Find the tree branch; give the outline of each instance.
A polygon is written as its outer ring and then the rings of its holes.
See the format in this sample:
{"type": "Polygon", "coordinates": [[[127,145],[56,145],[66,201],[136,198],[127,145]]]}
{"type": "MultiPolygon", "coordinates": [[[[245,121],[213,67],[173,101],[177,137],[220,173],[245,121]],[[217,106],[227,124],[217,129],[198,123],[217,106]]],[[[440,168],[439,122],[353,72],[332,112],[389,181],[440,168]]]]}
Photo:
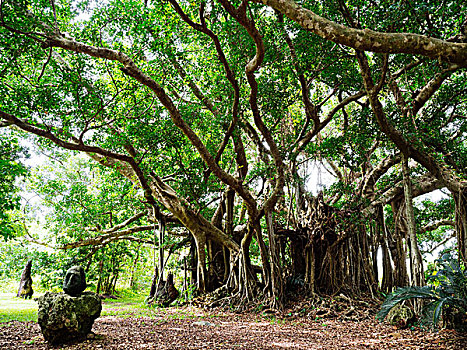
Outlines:
{"type": "Polygon", "coordinates": [[[264,43],[262,37],[253,20],[248,18],[246,14],[247,0],[242,2],[238,9],[235,9],[229,1],[225,0],[220,1],[225,10],[241,24],[246,30],[254,42],[256,49],[255,55],[247,64],[245,68],[247,79],[251,89],[249,101],[255,124],[265,139],[270,149],[275,165],[277,173],[275,181],[275,186],[270,196],[264,203],[262,207],[265,211],[272,210],[277,201],[283,192],[283,187],[285,183],[285,177],[283,159],[270,131],[264,123],[261,117],[257,101],[258,91],[258,84],[255,77],[255,72],[263,62],[265,51],[264,43]]]}
{"type": "Polygon", "coordinates": [[[297,23],[302,27],[327,40],[363,51],[370,51],[380,53],[405,53],[425,56],[434,59],[439,59],[466,67],[467,65],[467,43],[457,43],[410,33],[386,33],[378,32],[368,29],[361,30],[348,27],[326,19],[303,7],[292,0],[251,0],[269,6],[282,13],[297,23]]]}
{"type": "Polygon", "coordinates": [[[431,97],[440,87],[445,80],[449,77],[457,70],[460,68],[458,65],[450,65],[450,68],[444,69],[431,80],[421,90],[415,98],[413,102],[412,114],[414,117],[417,113],[431,97]]]}
{"type": "Polygon", "coordinates": [[[397,154],[388,156],[381,161],[370,173],[365,176],[362,192],[364,196],[369,196],[367,195],[373,194],[373,188],[376,183],[381,176],[385,173],[393,166],[401,161],[401,154],[399,153],[397,154]]]}
{"type": "Polygon", "coordinates": [[[464,188],[467,188],[467,181],[461,179],[450,169],[441,164],[431,155],[420,149],[415,147],[415,143],[405,138],[402,133],[393,126],[387,119],[383,106],[379,100],[377,92],[371,76],[370,69],[366,55],[362,51],[357,51],[357,58],[366,91],[367,91],[371,107],[381,129],[399,149],[407,154],[423,166],[429,171],[447,187],[454,192],[462,192],[464,188]]]}
{"type": "Polygon", "coordinates": [[[450,226],[455,227],[455,222],[451,220],[440,220],[438,221],[433,223],[422,227],[421,229],[420,227],[420,233],[424,233],[429,231],[433,231],[442,226],[450,226]]]}
{"type": "Polygon", "coordinates": [[[65,244],[56,248],[66,250],[87,246],[103,246],[109,243],[114,240],[119,239],[125,239],[125,236],[138,232],[149,231],[153,230],[153,225],[147,225],[143,226],[138,226],[126,229],[127,230],[118,231],[109,233],[92,238],[87,239],[65,244]]]}
{"type": "MultiPolygon", "coordinates": [[[[375,200],[364,210],[364,215],[368,215],[369,213],[373,211],[379,206],[384,205],[398,198],[403,196],[403,186],[401,182],[399,182],[391,187],[383,193],[376,193],[374,196],[375,200]]],[[[443,187],[443,184],[437,179],[428,174],[417,178],[412,181],[412,189],[414,198],[421,195],[431,192],[435,190],[443,187]]]]}
{"type": "MultiPolygon", "coordinates": [[[[196,23],[190,19],[186,13],[185,14],[176,0],[169,0],[175,10],[186,23],[194,29],[207,35],[213,42],[219,59],[225,71],[226,76],[234,91],[234,99],[232,107],[232,119],[230,124],[218,149],[218,151],[215,157],[215,162],[218,163],[222,154],[224,151],[229,139],[232,135],[235,128],[238,122],[239,116],[240,92],[239,84],[227,60],[219,39],[217,35],[208,28],[204,19],[204,2],[201,3],[199,12],[201,24],[196,23]]],[[[219,113],[212,113],[219,116],[219,113]]]]}

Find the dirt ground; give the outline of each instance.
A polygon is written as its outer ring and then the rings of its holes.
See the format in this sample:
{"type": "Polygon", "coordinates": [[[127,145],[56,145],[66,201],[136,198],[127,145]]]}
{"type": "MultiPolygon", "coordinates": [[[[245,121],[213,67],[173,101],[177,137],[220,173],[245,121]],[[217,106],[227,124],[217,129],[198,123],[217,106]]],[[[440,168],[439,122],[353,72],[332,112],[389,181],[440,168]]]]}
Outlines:
{"type": "Polygon", "coordinates": [[[68,350],[113,349],[131,350],[136,349],[418,349],[422,350],[435,349],[449,349],[462,350],[467,349],[467,334],[453,331],[427,332],[416,328],[400,330],[372,319],[360,321],[346,321],[337,319],[324,319],[315,321],[304,318],[287,319],[260,316],[252,314],[239,314],[219,312],[210,312],[199,309],[193,309],[187,314],[176,313],[172,315],[165,311],[150,317],[124,317],[106,316],[98,318],[93,327],[93,334],[84,342],[51,347],[44,341],[37,323],[16,321],[0,324],[0,349],[5,350],[12,349],[16,350],[25,349],[64,349],[68,350]]]}

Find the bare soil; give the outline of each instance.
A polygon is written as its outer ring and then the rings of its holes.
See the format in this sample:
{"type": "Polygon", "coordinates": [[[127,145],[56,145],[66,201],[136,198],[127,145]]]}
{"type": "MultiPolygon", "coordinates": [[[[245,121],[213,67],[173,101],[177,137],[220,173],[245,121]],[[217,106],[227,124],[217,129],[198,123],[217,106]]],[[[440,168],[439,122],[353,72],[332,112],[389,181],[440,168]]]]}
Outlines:
{"type": "Polygon", "coordinates": [[[189,306],[184,313],[167,311],[167,309],[155,312],[151,317],[125,317],[105,316],[97,319],[93,327],[93,332],[85,342],[68,344],[55,347],[48,345],[44,340],[37,323],[16,321],[0,324],[0,349],[5,350],[12,349],[16,350],[25,349],[37,350],[44,349],[88,350],[93,349],[120,349],[124,350],[141,349],[418,349],[422,350],[437,349],[449,349],[462,350],[467,349],[467,334],[453,331],[427,332],[418,328],[401,330],[369,318],[359,321],[350,321],[337,318],[314,320],[303,317],[290,318],[268,317],[252,314],[239,314],[205,310],[189,306]]]}

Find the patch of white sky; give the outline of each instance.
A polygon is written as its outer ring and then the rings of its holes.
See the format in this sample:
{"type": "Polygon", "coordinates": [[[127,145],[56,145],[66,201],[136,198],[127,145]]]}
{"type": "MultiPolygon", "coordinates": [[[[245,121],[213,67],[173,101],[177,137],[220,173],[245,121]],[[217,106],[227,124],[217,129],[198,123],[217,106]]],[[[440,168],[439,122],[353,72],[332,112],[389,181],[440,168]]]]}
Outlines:
{"type": "Polygon", "coordinates": [[[307,162],[302,170],[302,174],[306,176],[305,186],[305,190],[315,195],[329,187],[338,180],[328,169],[328,168],[323,161],[318,161],[314,160],[307,162]]]}
{"type": "Polygon", "coordinates": [[[81,1],[77,2],[74,9],[78,14],[72,21],[71,23],[74,24],[74,23],[78,23],[90,20],[91,17],[95,9],[108,4],[111,1],[107,0],[89,0],[85,1],[81,1]]]}

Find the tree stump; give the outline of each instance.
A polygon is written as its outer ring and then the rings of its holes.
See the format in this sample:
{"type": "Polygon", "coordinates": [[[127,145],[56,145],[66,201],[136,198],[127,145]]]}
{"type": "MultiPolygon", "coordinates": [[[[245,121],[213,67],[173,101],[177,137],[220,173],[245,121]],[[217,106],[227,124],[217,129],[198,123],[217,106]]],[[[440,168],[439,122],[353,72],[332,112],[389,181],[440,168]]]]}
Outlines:
{"type": "Polygon", "coordinates": [[[179,291],[175,288],[173,280],[173,274],[170,272],[163,288],[158,290],[154,298],[148,300],[148,304],[153,304],[165,306],[169,306],[173,301],[177,299],[179,295],[179,291]]]}
{"type": "Polygon", "coordinates": [[[17,296],[26,299],[31,299],[31,298],[33,294],[32,281],[31,274],[32,260],[29,260],[26,265],[22,273],[19,287],[18,291],[17,296]]]}

